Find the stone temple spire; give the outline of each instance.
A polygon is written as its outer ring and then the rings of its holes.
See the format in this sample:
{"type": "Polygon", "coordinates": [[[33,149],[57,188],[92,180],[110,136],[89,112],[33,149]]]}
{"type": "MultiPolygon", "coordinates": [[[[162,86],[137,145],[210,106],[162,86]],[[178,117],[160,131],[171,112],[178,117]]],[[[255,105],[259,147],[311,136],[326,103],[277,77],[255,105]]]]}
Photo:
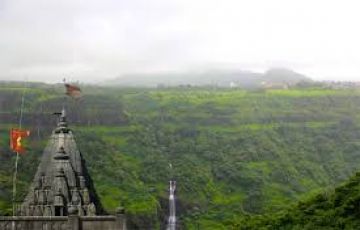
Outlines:
{"type": "Polygon", "coordinates": [[[69,131],[66,119],[66,112],[65,108],[63,108],[60,114],[59,119],[57,126],[58,127],[54,130],[59,133],[61,131],[65,133],[67,133],[69,131]]]}
{"type": "Polygon", "coordinates": [[[40,164],[34,178],[33,182],[27,195],[18,212],[19,215],[34,216],[66,216],[69,209],[77,208],[79,215],[90,216],[100,214],[104,211],[98,198],[90,177],[85,166],[85,162],[80,152],[77,147],[72,130],[68,128],[65,109],[63,109],[59,118],[59,122],[54,130],[46,147],[44,150],[40,164]]]}

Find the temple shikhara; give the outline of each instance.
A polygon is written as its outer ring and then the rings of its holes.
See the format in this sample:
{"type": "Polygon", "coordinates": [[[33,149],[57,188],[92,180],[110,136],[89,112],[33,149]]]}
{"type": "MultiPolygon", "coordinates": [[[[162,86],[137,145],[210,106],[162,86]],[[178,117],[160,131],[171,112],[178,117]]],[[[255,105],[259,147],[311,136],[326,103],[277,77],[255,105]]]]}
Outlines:
{"type": "Polygon", "coordinates": [[[7,230],[13,229],[22,230],[54,229],[65,230],[101,230],[105,229],[116,230],[126,230],[126,223],[123,209],[119,208],[115,215],[106,215],[99,199],[97,195],[83,158],[76,144],[73,132],[68,126],[66,119],[66,113],[64,108],[59,115],[57,127],[53,130],[49,141],[43,152],[42,158],[32,183],[24,200],[16,209],[16,215],[9,217],[0,217],[0,230],[7,230]]]}
{"type": "Polygon", "coordinates": [[[101,205],[86,169],[85,163],[77,147],[72,130],[67,126],[65,110],[63,109],[59,119],[58,125],[52,133],[50,140],[43,153],[42,159],[34,178],[32,185],[18,213],[19,215],[28,216],[64,216],[68,215],[70,209],[77,209],[80,216],[93,216],[97,214],[101,214],[102,210],[101,205]]]}

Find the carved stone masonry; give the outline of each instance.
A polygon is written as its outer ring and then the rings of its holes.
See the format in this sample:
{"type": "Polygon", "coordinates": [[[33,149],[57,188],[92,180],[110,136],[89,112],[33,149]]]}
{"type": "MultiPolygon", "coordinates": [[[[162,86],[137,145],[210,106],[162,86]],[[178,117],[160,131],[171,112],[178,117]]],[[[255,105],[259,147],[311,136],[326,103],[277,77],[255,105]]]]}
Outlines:
{"type": "Polygon", "coordinates": [[[103,212],[100,202],[97,196],[90,177],[87,171],[84,161],[80,152],[77,147],[72,130],[68,128],[65,111],[63,108],[57,127],[54,130],[46,147],[44,150],[40,165],[39,165],[32,184],[28,193],[18,212],[18,215],[25,216],[66,216],[75,208],[80,216],[94,216],[103,212]]]}

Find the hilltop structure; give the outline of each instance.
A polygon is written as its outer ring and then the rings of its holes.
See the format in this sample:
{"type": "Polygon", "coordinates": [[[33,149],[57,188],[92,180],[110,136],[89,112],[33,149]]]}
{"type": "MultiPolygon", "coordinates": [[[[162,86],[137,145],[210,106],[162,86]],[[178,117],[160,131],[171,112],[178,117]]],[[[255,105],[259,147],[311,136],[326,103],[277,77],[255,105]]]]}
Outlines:
{"type": "Polygon", "coordinates": [[[31,186],[18,214],[28,216],[67,216],[70,208],[76,208],[80,216],[92,216],[103,213],[99,199],[98,199],[90,177],[85,166],[85,163],[77,146],[72,131],[67,126],[65,110],[63,109],[57,126],[52,133],[49,143],[45,149],[38,169],[31,186]]]}
{"type": "Polygon", "coordinates": [[[16,216],[8,217],[0,217],[0,230],[36,230],[40,229],[57,230],[126,230],[126,221],[123,208],[118,208],[115,215],[102,215],[104,212],[86,168],[84,159],[77,147],[72,130],[67,127],[65,110],[63,109],[60,115],[58,125],[53,131],[49,141],[43,153],[42,159],[34,178],[33,182],[24,201],[17,209],[16,216]]]}

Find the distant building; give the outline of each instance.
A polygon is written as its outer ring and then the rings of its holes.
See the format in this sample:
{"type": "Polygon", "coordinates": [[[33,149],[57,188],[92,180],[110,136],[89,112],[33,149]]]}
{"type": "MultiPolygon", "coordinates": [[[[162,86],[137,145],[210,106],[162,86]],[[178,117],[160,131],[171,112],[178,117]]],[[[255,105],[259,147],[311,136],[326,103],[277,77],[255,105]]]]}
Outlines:
{"type": "Polygon", "coordinates": [[[238,86],[238,84],[234,82],[230,82],[229,87],[232,88],[237,88],[238,86]]]}
{"type": "Polygon", "coordinates": [[[262,88],[267,89],[289,89],[289,84],[284,82],[283,83],[275,82],[268,82],[264,81],[261,83],[262,87],[262,88]]]}
{"type": "Polygon", "coordinates": [[[324,81],[322,82],[326,88],[337,89],[356,89],[360,88],[360,82],[342,81],[324,81]]]}

